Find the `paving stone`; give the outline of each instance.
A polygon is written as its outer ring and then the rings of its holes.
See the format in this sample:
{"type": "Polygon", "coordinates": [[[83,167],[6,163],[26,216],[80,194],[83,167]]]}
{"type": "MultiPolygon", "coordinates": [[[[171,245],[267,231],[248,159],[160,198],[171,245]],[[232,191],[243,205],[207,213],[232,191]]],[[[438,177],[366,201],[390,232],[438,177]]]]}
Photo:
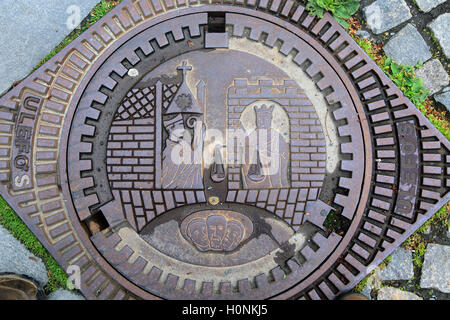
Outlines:
{"type": "Polygon", "coordinates": [[[57,291],[51,293],[47,298],[47,300],[85,300],[85,298],[81,295],[77,293],[62,289],[58,289],[57,291]]]}
{"type": "Polygon", "coordinates": [[[383,287],[378,291],[377,300],[422,300],[424,299],[412,293],[395,288],[391,287],[383,287]]]}
{"type": "Polygon", "coordinates": [[[404,0],[378,0],[373,3],[365,8],[364,11],[368,27],[376,34],[379,34],[389,30],[399,25],[404,22],[409,20],[412,16],[408,7],[404,0]]]}
{"type": "Polygon", "coordinates": [[[441,90],[441,89],[449,84],[449,77],[447,73],[439,60],[433,59],[424,64],[422,67],[415,72],[416,76],[422,78],[424,86],[430,91],[430,94],[433,94],[441,90]]]}
{"type": "Polygon", "coordinates": [[[383,48],[387,56],[391,58],[395,61],[400,64],[410,65],[415,66],[419,61],[424,62],[430,59],[432,56],[429,48],[422,36],[413,25],[408,24],[391,39],[386,44],[383,48]]]}
{"type": "Polygon", "coordinates": [[[442,292],[446,293],[450,293],[450,246],[441,245],[435,244],[429,244],[426,251],[424,261],[420,283],[421,288],[434,288],[442,292]]]}
{"type": "Polygon", "coordinates": [[[440,94],[435,95],[434,97],[436,101],[442,104],[446,107],[449,112],[450,110],[450,86],[445,88],[444,88],[442,93],[440,94]]]}
{"type": "Polygon", "coordinates": [[[428,12],[430,11],[439,5],[447,1],[445,0],[415,0],[415,2],[420,9],[420,10],[424,12],[428,12]]]}
{"type": "Polygon", "coordinates": [[[387,267],[380,271],[380,276],[381,280],[385,281],[396,280],[407,280],[411,279],[414,275],[413,265],[412,258],[412,252],[403,248],[397,248],[392,255],[392,258],[387,267]]]}
{"type": "Polygon", "coordinates": [[[443,50],[446,57],[450,59],[450,13],[445,13],[436,18],[433,22],[428,25],[432,31],[434,36],[438,41],[443,50]]]}
{"type": "Polygon", "coordinates": [[[9,273],[28,276],[36,281],[40,287],[44,287],[48,281],[47,270],[42,260],[34,255],[26,249],[24,245],[10,234],[7,230],[0,226],[0,273],[9,273]]]}
{"type": "Polygon", "coordinates": [[[19,80],[26,76],[38,62],[42,59],[68,35],[73,29],[69,29],[67,25],[67,20],[77,16],[77,11],[71,11],[73,5],[78,6],[81,19],[87,15],[92,8],[100,0],[40,0],[36,1],[20,0],[2,0],[0,3],[0,11],[2,14],[2,19],[0,19],[0,44],[0,70],[2,70],[2,76],[0,79],[0,94],[9,88],[14,82],[19,80]]]}

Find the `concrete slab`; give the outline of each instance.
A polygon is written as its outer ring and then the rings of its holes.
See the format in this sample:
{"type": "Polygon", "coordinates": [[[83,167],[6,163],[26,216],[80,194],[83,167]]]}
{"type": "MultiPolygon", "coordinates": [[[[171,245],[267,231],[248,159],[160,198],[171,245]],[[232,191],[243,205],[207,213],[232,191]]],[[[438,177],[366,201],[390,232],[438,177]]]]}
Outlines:
{"type": "Polygon", "coordinates": [[[55,47],[76,27],[76,21],[80,22],[100,0],[37,0],[33,1],[21,0],[1,0],[0,5],[0,11],[2,15],[0,22],[0,44],[0,68],[1,72],[0,83],[0,94],[6,91],[14,82],[22,79],[55,47]]]}

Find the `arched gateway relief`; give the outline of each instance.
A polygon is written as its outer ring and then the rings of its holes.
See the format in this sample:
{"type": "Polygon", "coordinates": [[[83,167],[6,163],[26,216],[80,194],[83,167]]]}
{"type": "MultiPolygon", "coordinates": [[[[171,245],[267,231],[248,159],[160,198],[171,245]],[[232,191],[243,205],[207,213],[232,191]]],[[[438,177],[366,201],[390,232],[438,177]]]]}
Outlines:
{"type": "Polygon", "coordinates": [[[309,16],[302,5],[294,1],[201,5],[124,0],[101,21],[0,99],[0,182],[0,192],[63,267],[78,265],[81,271],[81,289],[88,299],[170,298],[211,299],[263,299],[268,298],[331,299],[355,285],[449,199],[450,143],[416,109],[328,14],[322,20],[309,16]],[[274,153],[283,165],[277,176],[268,175],[267,160],[274,153]],[[243,144],[230,148],[231,130],[244,128],[243,144]],[[187,155],[194,159],[200,152],[207,156],[191,163],[176,161],[187,155]],[[255,135],[261,129],[276,133],[274,140],[255,135]],[[328,228],[323,225],[330,212],[338,224],[328,228]]]}
{"type": "MultiPolygon", "coordinates": [[[[282,79],[277,83],[264,77],[260,79],[255,75],[252,81],[245,79],[234,79],[230,84],[214,82],[210,89],[207,78],[196,79],[190,75],[199,67],[189,65],[185,59],[173,70],[166,70],[167,74],[149,74],[126,94],[117,111],[110,132],[107,149],[107,170],[111,188],[120,200],[127,218],[138,232],[156,217],[173,208],[186,205],[185,199],[190,198],[188,204],[207,202],[204,189],[208,188],[210,197],[222,197],[221,201],[240,202],[262,208],[277,215],[297,231],[302,223],[307,204],[317,201],[325,174],[326,145],[320,121],[313,106],[304,93],[292,79],[282,79]],[[218,106],[221,102],[227,119],[218,129],[208,122],[208,105],[218,106]],[[214,195],[211,189],[227,183],[228,192],[222,191],[214,195]],[[222,95],[206,95],[208,91],[216,93],[221,90],[222,95]],[[211,134],[206,134],[206,128],[216,130],[211,134]],[[192,90],[189,83],[196,84],[196,90],[192,90]],[[240,200],[234,199],[238,188],[240,200]]],[[[238,70],[231,70],[230,75],[240,74],[238,70]]],[[[209,118],[216,120],[213,113],[209,118]]]]}

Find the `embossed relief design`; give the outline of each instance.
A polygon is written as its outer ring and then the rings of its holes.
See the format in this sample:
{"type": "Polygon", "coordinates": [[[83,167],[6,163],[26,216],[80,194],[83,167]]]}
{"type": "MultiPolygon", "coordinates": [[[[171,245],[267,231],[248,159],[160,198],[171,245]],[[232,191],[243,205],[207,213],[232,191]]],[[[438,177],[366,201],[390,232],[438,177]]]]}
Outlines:
{"type": "MultiPolygon", "coordinates": [[[[175,97],[164,112],[163,121],[164,128],[167,133],[167,137],[165,140],[165,146],[162,152],[162,164],[161,183],[160,187],[163,189],[203,189],[202,165],[203,143],[205,132],[205,127],[203,123],[203,112],[197,101],[194,97],[186,82],[186,74],[188,70],[192,70],[192,66],[187,66],[185,60],[182,66],[178,68],[183,71],[183,81],[180,87],[176,92],[175,97]],[[189,129],[193,130],[193,137],[188,130],[189,129]]],[[[157,114],[157,118],[163,116],[157,114]]]]}
{"type": "MultiPolygon", "coordinates": [[[[288,174],[289,168],[289,145],[279,130],[275,130],[273,124],[274,112],[282,108],[275,109],[276,102],[268,101],[259,101],[250,107],[255,114],[255,129],[250,132],[246,137],[244,150],[242,151],[244,159],[242,166],[242,172],[243,188],[248,189],[281,188],[288,188],[290,185],[288,174]]],[[[283,122],[289,121],[283,110],[280,111],[285,115],[283,122]]],[[[289,128],[283,133],[289,137],[289,128]]],[[[243,121],[241,118],[241,125],[243,121]]]]}
{"type": "Polygon", "coordinates": [[[181,225],[181,231],[183,236],[189,241],[193,243],[198,250],[203,251],[209,251],[226,252],[235,250],[242,242],[249,238],[253,231],[253,225],[249,218],[237,212],[221,210],[209,210],[194,213],[184,219],[181,225]]]}
{"type": "MultiPolygon", "coordinates": [[[[186,2],[125,1],[105,17],[102,24],[97,24],[0,99],[0,130],[2,134],[0,165],[1,194],[62,266],[77,265],[81,267],[81,290],[87,299],[151,299],[156,298],[187,299],[333,299],[354,285],[387,256],[450,198],[449,187],[450,144],[414,106],[329,15],[319,19],[309,16],[302,5],[294,1],[224,4],[213,9],[226,11],[226,24],[231,27],[230,50],[212,50],[194,60],[196,52],[180,53],[203,47],[204,27],[212,7],[195,5],[183,12],[186,2]],[[296,227],[295,221],[307,221],[321,229],[325,217],[320,206],[304,217],[302,205],[317,197],[320,180],[308,180],[307,175],[321,166],[307,165],[306,161],[319,161],[300,143],[313,142],[321,138],[299,138],[300,133],[313,133],[302,120],[314,119],[314,112],[306,111],[310,103],[305,99],[293,104],[278,99],[274,94],[287,95],[280,80],[294,78],[284,75],[257,57],[236,53],[233,38],[238,38],[254,49],[258,43],[287,57],[312,79],[330,104],[330,113],[337,122],[342,158],[336,173],[336,186],[329,204],[338,211],[338,217],[350,219],[351,225],[344,235],[316,233],[304,248],[284,249],[262,274],[261,269],[269,264],[256,262],[275,250],[260,242],[261,236],[242,241],[232,253],[201,254],[193,245],[183,245],[193,253],[185,261],[187,250],[166,246],[175,235],[187,242],[178,230],[188,208],[202,210],[209,185],[205,183],[210,173],[203,175],[204,190],[158,189],[155,167],[152,179],[123,179],[123,175],[137,173],[133,167],[157,165],[156,145],[162,141],[161,152],[168,135],[163,122],[172,118],[156,118],[158,106],[167,109],[181,84],[181,76],[175,81],[136,87],[127,97],[130,104],[117,114],[112,126],[126,131],[110,133],[109,142],[120,142],[120,149],[108,148],[108,161],[120,159],[116,166],[131,166],[131,171],[114,171],[122,177],[112,182],[127,182],[113,187],[114,201],[104,204],[102,168],[96,161],[96,156],[108,128],[112,115],[105,111],[124,103],[115,100],[124,94],[120,87],[129,85],[129,61],[141,72],[151,59],[153,67],[161,63],[161,52],[172,47],[176,51],[154,75],[173,73],[182,64],[181,55],[196,67],[187,78],[208,80],[208,101],[215,111],[210,113],[196,93],[206,126],[235,125],[244,118],[243,112],[255,101],[277,102],[289,115],[289,144],[290,170],[288,177],[291,188],[242,189],[242,165],[227,167],[217,164],[212,179],[220,187],[212,190],[226,193],[225,205],[243,214],[253,210],[252,220],[256,231],[260,230],[261,216],[272,222],[267,228],[281,245],[289,240],[294,231],[286,224],[277,232],[273,232],[281,220],[265,211],[274,212],[296,227]],[[159,247],[152,247],[124,222],[116,213],[123,209],[135,230],[149,219],[177,206],[180,220],[173,220],[170,212],[163,216],[176,232],[160,231],[166,236],[159,247]],[[154,147],[139,147],[154,164],[134,163],[135,148],[123,149],[123,143],[154,141],[154,147]],[[103,213],[110,225],[93,236],[84,228],[103,213]],[[156,15],[162,22],[143,31],[136,38],[135,32],[156,15]],[[211,267],[234,268],[230,273],[211,272],[211,267]],[[258,83],[257,79],[267,75],[275,80],[270,84],[258,83]],[[147,101],[145,89],[154,90],[157,99],[147,101]],[[112,150],[132,151],[132,156],[114,155],[112,150]],[[237,90],[228,97],[225,89],[231,82],[237,90]],[[257,74],[240,85],[232,81],[257,74]],[[139,188],[136,181],[154,186],[139,188]],[[181,15],[173,18],[175,6],[181,15]],[[171,9],[166,20],[162,14],[171,9]],[[235,61],[245,61],[245,68],[235,61]],[[266,86],[271,93],[262,93],[266,86]],[[131,133],[130,128],[143,131],[131,133]],[[134,138],[139,134],[152,136],[134,138]]],[[[189,99],[183,95],[176,107],[188,111],[189,99]]],[[[108,163],[108,173],[112,174],[113,163],[108,163]]],[[[286,85],[299,95],[298,87],[286,85]]],[[[233,239],[240,239],[237,227],[233,239]]],[[[194,131],[184,122],[185,131],[194,131]]]]}
{"type": "MultiPolygon", "coordinates": [[[[296,231],[303,222],[307,203],[317,201],[326,171],[326,144],[320,121],[314,107],[305,94],[297,85],[295,81],[289,80],[279,83],[272,80],[262,79],[256,82],[245,79],[235,79],[229,88],[227,97],[228,111],[228,128],[242,128],[247,132],[246,147],[234,150],[228,150],[228,186],[227,201],[254,205],[274,213],[292,226],[296,231]],[[269,171],[270,163],[267,158],[275,150],[277,154],[279,169],[275,175],[264,175],[264,170],[269,171]],[[270,134],[263,134],[259,137],[258,131],[270,134]]],[[[230,133],[228,139],[236,139],[230,133]]]]}
{"type": "MultiPolygon", "coordinates": [[[[213,111],[206,118],[208,104],[215,106],[220,104],[220,95],[205,94],[207,85],[190,74],[196,71],[186,60],[182,60],[175,67],[178,76],[154,79],[151,85],[136,87],[129,91],[119,107],[110,131],[107,152],[108,176],[114,196],[120,198],[126,218],[138,232],[157,216],[174,208],[188,204],[203,203],[214,193],[208,190],[224,190],[224,196],[217,201],[245,203],[265,209],[281,218],[296,230],[302,224],[307,204],[317,201],[325,174],[326,158],[325,142],[320,122],[314,108],[302,90],[291,80],[258,80],[234,79],[230,88],[226,89],[226,83],[212,83],[211,91],[223,90],[228,108],[226,124],[222,129],[227,145],[223,146],[219,143],[208,147],[212,157],[212,164],[204,165],[206,121],[211,129],[219,125],[213,111]],[[232,143],[234,129],[242,129],[245,135],[243,147],[232,143]],[[197,80],[196,94],[190,89],[197,80]]],[[[236,74],[239,70],[233,70],[230,74],[236,74]]]]}
{"type": "Polygon", "coordinates": [[[113,194],[120,198],[126,218],[136,230],[140,230],[153,219],[160,214],[175,207],[205,201],[205,197],[203,191],[193,191],[203,189],[201,161],[183,161],[183,151],[190,151],[191,159],[198,159],[203,147],[204,126],[202,119],[202,110],[186,82],[187,72],[193,68],[184,62],[178,70],[182,75],[182,82],[176,82],[176,76],[171,82],[166,79],[163,84],[160,80],[148,87],[131,89],[126,95],[118,109],[113,121],[108,139],[107,152],[107,172],[113,194]],[[179,158],[172,156],[178,151],[179,158]],[[168,191],[181,189],[190,191],[168,191]]]}

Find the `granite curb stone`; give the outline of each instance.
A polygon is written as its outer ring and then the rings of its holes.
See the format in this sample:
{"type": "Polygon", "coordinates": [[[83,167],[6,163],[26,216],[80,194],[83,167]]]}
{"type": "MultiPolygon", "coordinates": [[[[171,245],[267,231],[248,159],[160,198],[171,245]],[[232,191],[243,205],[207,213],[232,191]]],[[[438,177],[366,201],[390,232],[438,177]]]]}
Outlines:
{"type": "Polygon", "coordinates": [[[444,105],[450,113],[450,87],[445,87],[447,88],[444,88],[442,93],[435,95],[435,97],[434,97],[436,101],[444,105]]]}

